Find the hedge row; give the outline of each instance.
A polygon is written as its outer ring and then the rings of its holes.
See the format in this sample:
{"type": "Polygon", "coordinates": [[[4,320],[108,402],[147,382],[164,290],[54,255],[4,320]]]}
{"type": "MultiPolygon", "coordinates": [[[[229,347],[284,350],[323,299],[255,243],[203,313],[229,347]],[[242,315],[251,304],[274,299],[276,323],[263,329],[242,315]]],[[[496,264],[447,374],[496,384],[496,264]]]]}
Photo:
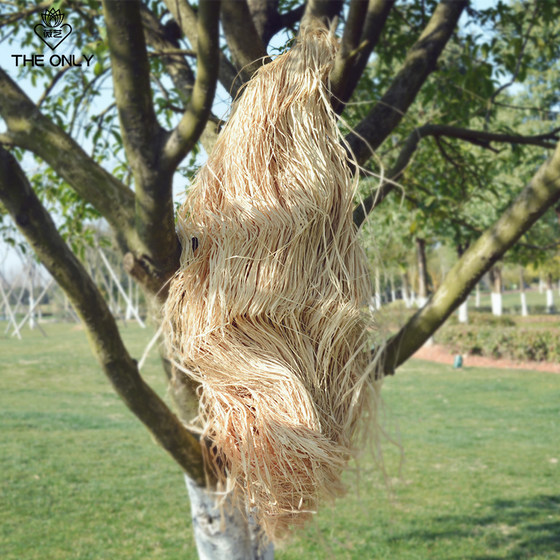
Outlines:
{"type": "Polygon", "coordinates": [[[519,361],[537,361],[560,362],[560,329],[525,329],[517,327],[458,325],[445,325],[436,335],[435,339],[437,343],[447,346],[455,353],[487,356],[497,358],[506,358],[519,361]]]}

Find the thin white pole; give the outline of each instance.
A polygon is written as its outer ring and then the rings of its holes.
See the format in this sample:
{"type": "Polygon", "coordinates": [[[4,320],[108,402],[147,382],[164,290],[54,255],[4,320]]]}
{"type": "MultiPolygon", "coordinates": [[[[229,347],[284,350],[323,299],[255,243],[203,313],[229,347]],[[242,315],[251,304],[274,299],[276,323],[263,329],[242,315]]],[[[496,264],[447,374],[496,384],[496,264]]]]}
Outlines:
{"type": "Polygon", "coordinates": [[[128,298],[126,293],[120,284],[117,277],[104,254],[100,248],[98,248],[99,253],[106,267],[114,281],[119,291],[126,303],[130,305],[133,313],[137,321],[142,328],[145,328],[145,324],[140,317],[137,310],[134,308],[128,298]]]}
{"type": "MultiPolygon", "coordinates": [[[[18,326],[19,330],[30,317],[35,309],[40,303],[42,299],[52,284],[54,280],[51,278],[43,290],[40,295],[34,302],[32,308],[31,305],[28,312],[18,326]]],[[[43,330],[43,334],[45,334],[44,332],[43,330]]]]}
{"type": "Polygon", "coordinates": [[[0,290],[4,303],[6,309],[10,320],[14,328],[14,332],[21,341],[21,337],[22,338],[16,321],[14,316],[7,296],[4,290],[2,285],[2,281],[0,281],[0,290]]]}

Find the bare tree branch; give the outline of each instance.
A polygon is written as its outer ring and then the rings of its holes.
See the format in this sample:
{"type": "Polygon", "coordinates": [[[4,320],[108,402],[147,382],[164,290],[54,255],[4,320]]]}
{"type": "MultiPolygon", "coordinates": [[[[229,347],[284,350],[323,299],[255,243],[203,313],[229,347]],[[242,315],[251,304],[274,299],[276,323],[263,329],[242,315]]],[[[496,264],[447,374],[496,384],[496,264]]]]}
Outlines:
{"type": "Polygon", "coordinates": [[[305,10],[305,4],[302,4],[283,14],[278,13],[279,0],[248,0],[249,9],[257,32],[266,47],[269,43],[270,39],[278,32],[284,28],[293,26],[296,22],[300,20],[305,10]]]}
{"type": "Polygon", "coordinates": [[[127,406],[144,424],[156,439],[185,471],[201,485],[205,483],[204,471],[200,444],[196,437],[188,431],[162,400],[144,381],[138,371],[137,365],[124,346],[114,319],[105,301],[91,278],[60,236],[50,216],[37,198],[19,165],[11,154],[0,147],[0,198],[16,224],[41,261],[68,296],[87,330],[92,348],[106,375],[127,406]]]}
{"type": "Polygon", "coordinates": [[[302,5],[296,7],[288,12],[281,14],[281,19],[280,19],[278,27],[273,28],[270,32],[274,34],[284,28],[289,28],[295,25],[303,16],[306,7],[305,3],[300,4],[302,5]]]}
{"type": "Polygon", "coordinates": [[[430,74],[435,69],[437,60],[451,36],[463,11],[468,4],[468,0],[442,0],[435,10],[428,24],[417,41],[410,50],[400,70],[395,77],[391,85],[381,99],[368,114],[347,137],[349,144],[359,163],[363,164],[371,155],[371,150],[375,150],[385,139],[398,124],[414,100],[419,90],[430,74]]]}
{"type": "Polygon", "coordinates": [[[543,164],[529,183],[521,192],[505,213],[467,250],[448,274],[439,288],[425,306],[417,312],[397,334],[390,339],[379,357],[382,361],[385,375],[393,374],[396,368],[414,354],[424,343],[443,323],[468,295],[481,278],[519,239],[546,211],[560,201],[560,142],[552,157],[543,164]]]}
{"type": "Polygon", "coordinates": [[[548,133],[534,136],[529,136],[501,133],[494,133],[445,125],[428,124],[415,129],[407,138],[392,169],[386,174],[386,178],[380,186],[357,206],[354,211],[354,222],[359,228],[369,213],[383,201],[386,197],[397,185],[397,181],[408,165],[418,146],[420,140],[428,136],[438,138],[443,136],[463,140],[487,149],[492,149],[491,142],[527,145],[533,145],[550,149],[555,148],[559,138],[560,127],[555,129],[548,133]]]}
{"type": "Polygon", "coordinates": [[[109,0],[104,0],[103,5],[111,61],[115,98],[120,120],[125,150],[136,179],[137,187],[153,183],[152,174],[157,173],[159,150],[164,132],[157,121],[153,105],[149,74],[149,66],[140,12],[140,2],[136,0],[124,2],[116,2],[109,0]]]}
{"type": "Polygon", "coordinates": [[[135,226],[142,245],[142,257],[156,279],[163,286],[176,270],[179,264],[180,248],[175,229],[172,195],[172,180],[174,168],[162,165],[161,157],[163,144],[167,135],[157,120],[153,106],[147,53],[140,12],[140,0],[121,2],[104,0],[103,4],[112,69],[115,98],[119,115],[125,151],[133,172],[135,183],[135,226]]]}
{"type": "Polygon", "coordinates": [[[301,19],[301,26],[309,25],[314,20],[319,20],[326,25],[336,17],[339,16],[343,6],[343,0],[307,0],[304,14],[301,19]]]}
{"type": "MultiPolygon", "coordinates": [[[[141,10],[144,32],[148,43],[154,48],[165,52],[162,60],[175,87],[176,92],[180,95],[186,107],[191,97],[195,81],[195,76],[184,56],[170,52],[178,48],[178,43],[170,39],[164,27],[148,8],[143,5],[141,10]]],[[[215,122],[219,120],[211,114],[205,129],[200,138],[202,145],[208,154],[217,140],[217,128],[215,122]]],[[[185,110],[184,107],[172,109],[183,114],[185,110]]]]}
{"type": "Polygon", "coordinates": [[[164,27],[149,9],[142,3],[141,10],[141,14],[144,33],[147,43],[157,51],[164,52],[165,54],[162,59],[179,95],[184,100],[185,106],[190,97],[195,80],[195,76],[190,66],[182,55],[171,54],[167,51],[178,50],[179,43],[169,38],[164,27]]]}
{"type": "Polygon", "coordinates": [[[270,39],[274,33],[272,30],[279,24],[280,16],[278,9],[279,0],[247,0],[249,11],[256,31],[265,48],[267,46],[270,39]]]}
{"type": "Polygon", "coordinates": [[[218,74],[220,48],[219,43],[219,2],[215,0],[201,0],[198,13],[198,36],[197,57],[198,61],[196,79],[190,101],[182,119],[166,141],[162,154],[162,166],[169,170],[174,170],[183,158],[194,146],[204,130],[211,112],[218,74]]]}
{"type": "MultiPolygon", "coordinates": [[[[164,0],[167,7],[189,42],[193,47],[198,44],[197,17],[195,12],[187,0],[164,0]]],[[[244,81],[239,77],[235,68],[224,54],[220,53],[219,73],[218,75],[221,85],[235,98],[244,81]]]]}
{"type": "Polygon", "coordinates": [[[222,0],[222,23],[227,42],[234,62],[244,82],[249,80],[256,71],[264,64],[270,62],[266,49],[254,25],[246,0],[222,0]]]}
{"type": "Polygon", "coordinates": [[[363,0],[353,0],[350,7],[347,23],[345,27],[340,49],[337,55],[331,77],[333,96],[333,106],[336,112],[341,113],[346,103],[350,98],[368,62],[370,56],[378,42],[390,11],[394,4],[394,0],[371,0],[367,3],[363,0]]]}

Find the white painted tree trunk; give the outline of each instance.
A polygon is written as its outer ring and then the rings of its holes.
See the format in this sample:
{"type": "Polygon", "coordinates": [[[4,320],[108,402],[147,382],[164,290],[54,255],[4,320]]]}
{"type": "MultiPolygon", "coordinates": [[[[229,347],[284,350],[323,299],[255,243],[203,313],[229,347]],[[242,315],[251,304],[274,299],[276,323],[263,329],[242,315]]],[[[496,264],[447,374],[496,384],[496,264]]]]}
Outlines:
{"type": "Polygon", "coordinates": [[[475,308],[479,309],[481,304],[480,297],[480,284],[478,283],[476,284],[475,299],[475,308]]]}
{"type": "Polygon", "coordinates": [[[408,292],[403,289],[402,292],[402,298],[404,302],[406,308],[408,309],[412,307],[412,305],[409,297],[408,292]]]}
{"type": "Polygon", "coordinates": [[[375,307],[378,311],[381,307],[381,285],[379,268],[376,268],[375,275],[375,297],[374,295],[375,301],[375,307]]]}
{"type": "Polygon", "coordinates": [[[216,504],[215,497],[204,488],[200,487],[185,474],[185,479],[191,504],[192,522],[197,549],[200,560],[274,560],[274,547],[264,539],[263,534],[249,516],[227,503],[220,509],[216,504]]]}
{"type": "Polygon", "coordinates": [[[502,299],[502,293],[491,292],[491,300],[492,314],[495,316],[502,316],[503,312],[502,299]]]}
{"type": "Polygon", "coordinates": [[[520,294],[521,304],[521,315],[524,317],[528,316],[528,310],[526,296],[525,292],[521,292],[520,294]]]}
{"type": "Polygon", "coordinates": [[[546,309],[547,313],[552,313],[554,310],[554,294],[553,289],[547,287],[546,292],[546,309]]]}
{"type": "Polygon", "coordinates": [[[521,316],[525,317],[528,316],[528,310],[527,306],[525,290],[524,269],[520,265],[519,270],[520,293],[521,305],[521,316]]]}
{"type": "Polygon", "coordinates": [[[539,278],[539,285],[538,283],[539,294],[543,294],[545,286],[544,280],[541,278],[539,278]]]}
{"type": "Polygon", "coordinates": [[[458,311],[458,319],[460,323],[468,323],[468,298],[459,306],[458,311]]]}

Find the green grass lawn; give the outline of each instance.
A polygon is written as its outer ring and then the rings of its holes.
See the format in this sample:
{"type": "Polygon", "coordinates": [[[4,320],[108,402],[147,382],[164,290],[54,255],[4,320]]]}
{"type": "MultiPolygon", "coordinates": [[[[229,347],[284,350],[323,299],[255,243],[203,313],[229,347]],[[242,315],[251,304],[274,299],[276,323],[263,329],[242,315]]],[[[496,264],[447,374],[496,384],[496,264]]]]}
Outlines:
{"type": "MultiPolygon", "coordinates": [[[[379,472],[366,457],[362,462],[359,481],[350,474],[348,497],[322,509],[314,524],[297,534],[277,552],[277,559],[446,559],[560,559],[560,375],[471,368],[460,370],[420,361],[411,361],[384,383],[386,427],[404,449],[405,458],[399,475],[399,451],[394,445],[385,444],[389,490],[379,472]]],[[[0,560],[133,559],[197,559],[190,528],[190,510],[180,470],[121,403],[91,357],[84,333],[68,325],[45,325],[48,337],[25,329],[23,340],[0,338],[0,560]]],[[[132,325],[122,331],[133,355],[138,359],[151,334],[132,325]]],[[[165,387],[155,354],[148,361],[144,376],[165,397],[165,387]]]]}

